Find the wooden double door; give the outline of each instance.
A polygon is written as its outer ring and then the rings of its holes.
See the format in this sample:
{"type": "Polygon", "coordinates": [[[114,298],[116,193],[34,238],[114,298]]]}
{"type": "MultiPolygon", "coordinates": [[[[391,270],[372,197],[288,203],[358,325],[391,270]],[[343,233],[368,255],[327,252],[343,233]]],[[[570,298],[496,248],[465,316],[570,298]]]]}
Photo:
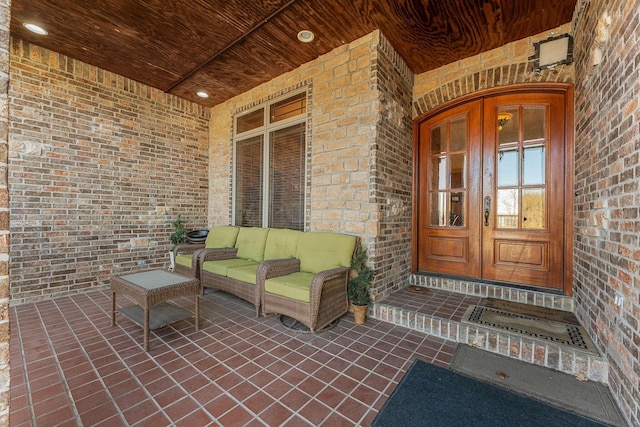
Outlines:
{"type": "Polygon", "coordinates": [[[414,149],[415,166],[414,270],[449,274],[563,291],[565,283],[565,254],[566,186],[571,184],[566,179],[565,167],[566,159],[567,91],[521,92],[477,98],[417,121],[414,149]]]}

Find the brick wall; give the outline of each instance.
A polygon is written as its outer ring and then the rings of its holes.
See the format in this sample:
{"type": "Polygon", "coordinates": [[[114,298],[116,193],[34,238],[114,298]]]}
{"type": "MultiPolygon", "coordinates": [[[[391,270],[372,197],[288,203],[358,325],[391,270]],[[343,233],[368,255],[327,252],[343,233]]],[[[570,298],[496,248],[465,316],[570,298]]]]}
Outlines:
{"type": "Polygon", "coordinates": [[[609,385],[631,425],[640,425],[640,225],[640,111],[638,94],[640,90],[640,2],[636,0],[578,1],[574,21],[576,74],[575,97],[575,176],[574,289],[577,314],[609,361],[609,385]],[[624,305],[620,308],[614,303],[616,291],[625,297],[624,305]]]}
{"type": "Polygon", "coordinates": [[[370,170],[370,180],[372,200],[378,207],[379,228],[377,237],[372,243],[370,257],[372,265],[376,267],[376,285],[372,292],[375,301],[406,285],[411,272],[412,170],[412,125],[411,108],[413,81],[414,75],[384,37],[381,35],[377,47],[377,54],[373,64],[372,81],[379,93],[379,116],[376,128],[375,146],[372,151],[373,164],[370,170]]]}
{"type": "Polygon", "coordinates": [[[549,31],[511,43],[484,53],[467,58],[421,74],[416,76],[413,91],[413,101],[414,117],[418,117],[443,104],[458,97],[486,89],[515,84],[545,82],[572,83],[574,78],[574,65],[561,65],[552,70],[542,70],[539,74],[532,71],[534,62],[528,58],[535,53],[533,43],[547,38],[551,33],[558,35],[570,32],[570,25],[566,24],[549,31]]]}
{"type": "Polygon", "coordinates": [[[10,0],[0,1],[0,54],[0,168],[3,172],[0,176],[0,237],[1,241],[0,248],[0,425],[4,426],[9,425],[10,356],[9,345],[10,341],[9,318],[9,249],[9,204],[7,175],[8,151],[8,122],[9,100],[8,96],[9,66],[9,48],[10,0]]]}
{"type": "Polygon", "coordinates": [[[206,228],[208,151],[208,109],[196,105],[122,77],[19,40],[12,40],[9,97],[10,107],[9,130],[9,174],[11,245],[11,296],[13,304],[73,292],[107,283],[111,274],[167,265],[172,221],[180,212],[188,228],[206,228]]]}

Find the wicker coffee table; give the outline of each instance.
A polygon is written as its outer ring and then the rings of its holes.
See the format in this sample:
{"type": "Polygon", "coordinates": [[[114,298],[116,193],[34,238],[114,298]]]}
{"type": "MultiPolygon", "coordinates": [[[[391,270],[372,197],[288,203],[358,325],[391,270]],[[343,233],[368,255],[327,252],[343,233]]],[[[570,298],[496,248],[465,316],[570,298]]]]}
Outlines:
{"type": "Polygon", "coordinates": [[[195,328],[199,330],[199,315],[200,285],[198,279],[159,269],[118,276],[112,276],[111,280],[112,302],[112,326],[116,325],[116,294],[126,295],[135,301],[137,305],[121,308],[119,312],[142,326],[144,331],[144,348],[147,352],[149,348],[149,331],[195,315],[195,328]],[[166,301],[182,296],[195,296],[195,309],[193,314],[166,301]]]}

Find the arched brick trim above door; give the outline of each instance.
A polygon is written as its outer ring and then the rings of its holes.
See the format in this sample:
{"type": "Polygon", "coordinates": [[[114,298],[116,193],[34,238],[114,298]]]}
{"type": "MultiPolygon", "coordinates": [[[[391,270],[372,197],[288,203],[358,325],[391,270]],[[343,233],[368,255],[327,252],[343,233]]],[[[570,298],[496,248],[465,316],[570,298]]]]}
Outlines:
{"type": "Polygon", "coordinates": [[[573,65],[558,67],[554,69],[541,70],[538,74],[532,71],[533,61],[526,62],[514,63],[469,73],[457,79],[445,82],[437,88],[423,94],[414,94],[413,117],[418,117],[443,104],[456,98],[483,90],[508,85],[528,83],[574,83],[574,69],[573,65]]]}

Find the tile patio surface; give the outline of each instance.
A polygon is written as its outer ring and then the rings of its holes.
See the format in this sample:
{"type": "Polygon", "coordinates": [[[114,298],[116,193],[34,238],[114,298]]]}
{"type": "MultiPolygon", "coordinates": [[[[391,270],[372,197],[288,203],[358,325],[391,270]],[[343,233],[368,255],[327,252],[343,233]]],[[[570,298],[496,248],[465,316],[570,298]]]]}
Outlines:
{"type": "MultiPolygon", "coordinates": [[[[342,317],[335,328],[317,335],[295,332],[284,328],[277,317],[255,318],[252,305],[223,292],[214,292],[201,299],[201,329],[197,333],[191,318],[151,332],[149,354],[143,351],[143,334],[140,326],[118,314],[116,327],[110,327],[110,293],[108,289],[11,307],[11,381],[10,426],[204,426],[209,425],[232,426],[338,426],[369,425],[415,358],[442,366],[449,366],[457,344],[369,318],[364,325],[355,325],[349,313],[342,317]]],[[[463,296],[436,291],[421,300],[416,310],[438,310],[440,316],[455,318],[474,302],[463,296]]],[[[415,305],[415,296],[403,291],[393,296],[395,304],[415,305]]],[[[188,310],[193,309],[193,298],[181,298],[173,301],[188,310]]],[[[118,296],[118,305],[126,305],[126,298],[118,296]]]]}

